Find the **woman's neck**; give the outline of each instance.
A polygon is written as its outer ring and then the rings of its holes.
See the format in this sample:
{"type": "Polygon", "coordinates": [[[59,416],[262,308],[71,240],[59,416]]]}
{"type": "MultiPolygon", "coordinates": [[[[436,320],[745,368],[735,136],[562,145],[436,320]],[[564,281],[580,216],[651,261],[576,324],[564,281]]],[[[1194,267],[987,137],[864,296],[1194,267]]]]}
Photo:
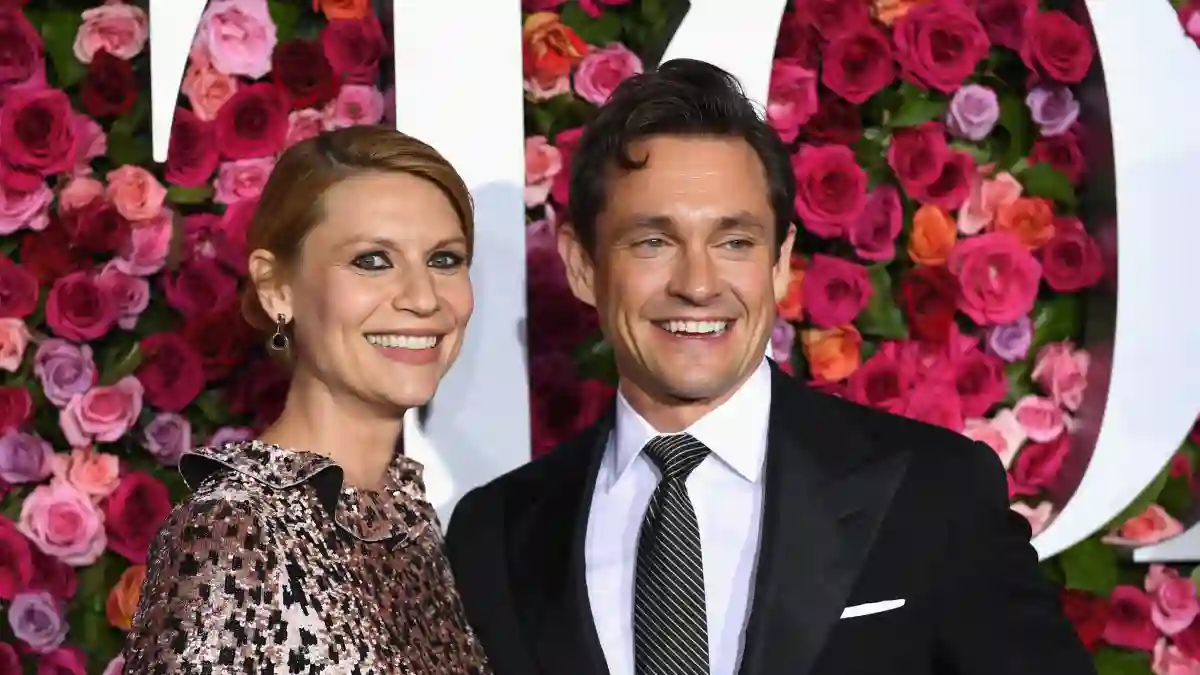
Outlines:
{"type": "Polygon", "coordinates": [[[343,470],[345,483],[349,486],[365,489],[376,489],[382,485],[389,465],[398,448],[403,425],[403,415],[393,411],[383,412],[347,394],[337,394],[320,382],[297,373],[292,382],[284,409],[279,418],[264,431],[260,438],[264,442],[329,457],[343,470]]]}

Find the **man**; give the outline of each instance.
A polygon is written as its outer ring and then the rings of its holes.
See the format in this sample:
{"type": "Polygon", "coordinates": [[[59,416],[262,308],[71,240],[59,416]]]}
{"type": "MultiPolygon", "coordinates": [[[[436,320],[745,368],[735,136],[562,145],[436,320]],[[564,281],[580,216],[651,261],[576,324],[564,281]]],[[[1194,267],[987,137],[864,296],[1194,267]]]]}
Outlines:
{"type": "Polygon", "coordinates": [[[574,155],[569,222],[560,235],[560,250],[574,294],[596,308],[620,373],[619,394],[611,411],[576,440],[464,496],[453,517],[446,542],[467,613],[498,675],[790,675],[862,673],[1009,675],[1093,673],[1091,662],[1059,608],[1056,592],[1041,576],[1026,520],[1009,511],[1005,473],[994,452],[950,431],[876,411],[809,389],[763,358],[778,303],[785,295],[794,240],[794,180],[787,151],[726,72],[701,62],[678,60],[625,82],[586,129],[574,155]]]}

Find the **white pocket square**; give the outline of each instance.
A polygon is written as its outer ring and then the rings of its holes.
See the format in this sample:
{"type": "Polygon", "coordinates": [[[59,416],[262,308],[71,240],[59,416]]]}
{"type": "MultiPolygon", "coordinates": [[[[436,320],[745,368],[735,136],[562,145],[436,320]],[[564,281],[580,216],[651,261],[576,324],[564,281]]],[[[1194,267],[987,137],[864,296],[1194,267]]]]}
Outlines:
{"type": "Polygon", "coordinates": [[[898,599],[894,600],[884,601],[863,604],[847,607],[843,611],[841,615],[842,619],[852,618],[884,612],[902,607],[905,603],[905,599],[898,599]]]}

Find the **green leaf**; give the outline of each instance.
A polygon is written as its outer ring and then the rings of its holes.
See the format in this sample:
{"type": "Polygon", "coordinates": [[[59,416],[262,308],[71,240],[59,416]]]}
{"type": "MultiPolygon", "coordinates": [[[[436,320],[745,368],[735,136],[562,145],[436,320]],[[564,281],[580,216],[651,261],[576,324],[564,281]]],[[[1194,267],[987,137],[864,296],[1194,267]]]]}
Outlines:
{"type": "Polygon", "coordinates": [[[276,26],[277,37],[280,42],[286,41],[295,37],[296,27],[300,17],[300,7],[294,3],[280,0],[269,0],[268,5],[269,13],[276,26]]]}
{"type": "Polygon", "coordinates": [[[1148,653],[1124,650],[1108,647],[1100,647],[1093,655],[1093,660],[1097,675],[1152,675],[1150,657],[1148,653]]]}
{"type": "Polygon", "coordinates": [[[885,112],[886,124],[892,127],[906,127],[917,126],[942,117],[948,108],[948,101],[944,98],[905,83],[900,87],[901,101],[897,110],[889,116],[885,112]]]}
{"type": "Polygon", "coordinates": [[[194,404],[205,418],[211,421],[215,424],[219,424],[228,417],[228,411],[221,400],[217,391],[212,389],[207,389],[195,399],[194,404]]]}
{"type": "Polygon", "coordinates": [[[1089,538],[1061,553],[1059,557],[1059,562],[1062,568],[1067,589],[1086,591],[1107,597],[1118,584],[1118,550],[1101,542],[1099,538],[1089,538]]]}
{"type": "Polygon", "coordinates": [[[201,204],[210,201],[213,195],[213,188],[209,184],[193,187],[169,186],[167,192],[167,199],[170,203],[182,205],[188,205],[201,204]]]}
{"type": "Polygon", "coordinates": [[[148,96],[138,96],[130,111],[114,120],[110,128],[109,133],[125,134],[133,137],[145,124],[149,115],[150,104],[148,96]]]}
{"type": "Polygon", "coordinates": [[[66,89],[80,83],[87,74],[87,66],[79,61],[74,54],[74,41],[82,20],[79,12],[68,10],[50,10],[41,15],[40,28],[46,52],[49,57],[56,76],[53,81],[61,88],[66,89]]]}
{"type": "Polygon", "coordinates": [[[1142,513],[1151,505],[1156,503],[1166,484],[1169,477],[1170,468],[1169,463],[1157,475],[1151,483],[1104,528],[1106,531],[1122,524],[1131,518],[1142,513]]]}
{"type": "Polygon", "coordinates": [[[1005,404],[1011,406],[1026,396],[1034,393],[1035,389],[1031,377],[1033,363],[1031,358],[1010,364],[1005,368],[1008,387],[1008,393],[1005,399],[1005,404]]]}
{"type": "Polygon", "coordinates": [[[1024,159],[1031,150],[1033,135],[1033,124],[1027,107],[1019,95],[1010,92],[1006,92],[999,97],[1000,111],[998,126],[1003,132],[1004,140],[1002,149],[996,158],[999,169],[1009,171],[1017,170],[1016,164],[1024,159]]]}
{"type": "Polygon", "coordinates": [[[1051,200],[1069,208],[1077,207],[1078,201],[1074,188],[1064,174],[1047,163],[1038,162],[1016,176],[1023,186],[1025,196],[1042,197],[1051,200]]]}
{"type": "Polygon", "coordinates": [[[856,319],[855,323],[861,334],[887,339],[902,339],[907,337],[908,333],[903,313],[895,303],[891,280],[886,265],[875,265],[869,269],[869,277],[872,288],[872,295],[866,306],[856,319]]]}
{"type": "Polygon", "coordinates": [[[1068,340],[1077,340],[1082,331],[1082,303],[1079,295],[1061,294],[1036,302],[1032,312],[1033,337],[1030,353],[1035,355],[1037,350],[1048,344],[1068,340]]]}
{"type": "Polygon", "coordinates": [[[139,165],[148,163],[152,157],[152,148],[148,134],[123,133],[113,133],[109,134],[107,142],[108,146],[107,158],[115,165],[139,165]]]}
{"type": "Polygon", "coordinates": [[[1169,513],[1178,517],[1189,512],[1194,500],[1186,478],[1178,477],[1169,477],[1157,499],[1157,503],[1169,513]]]}
{"type": "Polygon", "coordinates": [[[1039,565],[1045,577],[1056,586],[1062,587],[1065,583],[1065,576],[1057,557],[1053,557],[1048,559],[1041,561],[1039,565]]]}
{"type": "Polygon", "coordinates": [[[591,45],[598,46],[604,46],[619,39],[621,32],[621,23],[620,18],[616,12],[606,11],[596,18],[592,18],[577,3],[564,6],[561,15],[561,21],[570,28],[583,40],[591,45]]]}
{"type": "Polygon", "coordinates": [[[992,154],[990,149],[979,144],[960,141],[955,141],[949,144],[952,150],[964,152],[972,156],[976,163],[981,165],[986,164],[992,161],[992,154]]]}
{"type": "Polygon", "coordinates": [[[1200,589],[1200,565],[1197,565],[1190,573],[1189,577],[1200,589]]]}
{"type": "Polygon", "coordinates": [[[578,374],[584,379],[599,379],[616,385],[617,375],[612,347],[599,334],[582,342],[576,350],[575,363],[578,374]]]}
{"type": "Polygon", "coordinates": [[[105,360],[105,366],[101,371],[100,383],[104,385],[112,385],[135,372],[142,362],[142,354],[138,343],[134,342],[127,348],[117,352],[111,352],[105,360]]]}

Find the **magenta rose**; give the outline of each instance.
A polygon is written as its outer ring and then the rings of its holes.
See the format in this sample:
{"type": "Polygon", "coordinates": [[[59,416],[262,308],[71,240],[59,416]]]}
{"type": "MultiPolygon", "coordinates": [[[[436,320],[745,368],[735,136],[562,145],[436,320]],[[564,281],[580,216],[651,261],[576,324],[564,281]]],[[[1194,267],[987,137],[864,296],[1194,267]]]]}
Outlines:
{"type": "Polygon", "coordinates": [[[907,397],[916,379],[916,372],[911,359],[904,358],[896,342],[887,342],[848,378],[848,398],[857,403],[899,415],[903,413],[907,403],[907,397]]]}
{"type": "Polygon", "coordinates": [[[10,386],[0,386],[0,433],[4,433],[21,428],[29,421],[33,411],[33,401],[29,389],[19,386],[10,386]]]}
{"type": "Polygon", "coordinates": [[[1146,652],[1152,651],[1160,635],[1150,618],[1153,601],[1141,588],[1129,585],[1120,585],[1113,589],[1109,598],[1110,606],[1109,617],[1103,632],[1103,641],[1110,645],[1146,652]]]}
{"type": "Polygon", "coordinates": [[[132,427],[143,407],[143,387],[139,380],[132,376],[127,376],[112,386],[96,386],[85,394],[72,399],[70,403],[60,411],[60,426],[68,442],[75,448],[90,445],[93,441],[114,442],[122,437],[132,427]]]}
{"type": "Polygon", "coordinates": [[[33,561],[33,576],[29,583],[28,589],[45,591],[62,600],[70,600],[74,597],[78,589],[78,578],[75,568],[59,559],[43,552],[36,547],[30,547],[33,561]]]}
{"type": "Polygon", "coordinates": [[[882,89],[892,83],[896,75],[890,42],[887,36],[875,27],[865,24],[825,44],[822,54],[822,83],[832,91],[851,103],[861,104],[882,89]]]}
{"type": "Polygon", "coordinates": [[[964,419],[961,399],[953,387],[937,379],[930,379],[919,382],[908,395],[903,413],[905,417],[962,433],[964,427],[964,419]]]}
{"type": "Polygon", "coordinates": [[[158,333],[142,339],[140,345],[143,358],[136,375],[144,387],[146,401],[158,408],[172,412],[180,412],[201,393],[206,383],[200,357],[188,342],[176,333],[158,333]]]}
{"type": "Polygon", "coordinates": [[[851,322],[866,305],[872,294],[872,287],[865,267],[837,257],[815,254],[805,272],[804,283],[802,287],[803,305],[811,321],[822,328],[832,328],[851,322]]]}
{"type": "Polygon", "coordinates": [[[75,341],[95,340],[105,335],[113,326],[118,318],[117,309],[109,292],[99,284],[95,277],[84,271],[77,271],[57,279],[51,289],[46,304],[46,322],[55,334],[63,338],[75,341]]]}
{"type": "Polygon", "coordinates": [[[7,673],[18,673],[22,671],[22,666],[20,658],[17,651],[10,644],[0,643],[0,672],[7,673]]]}
{"type": "Polygon", "coordinates": [[[1088,30],[1061,11],[1044,11],[1036,14],[1027,24],[1025,40],[1020,51],[1022,60],[1030,70],[1052,80],[1066,84],[1075,84],[1083,80],[1090,68],[1094,55],[1094,49],[1088,30]]]}
{"type": "Polygon", "coordinates": [[[23,502],[17,528],[44,553],[75,567],[90,565],[99,558],[106,544],[103,516],[88,496],[80,492],[65,481],[54,481],[34,489],[23,502]]]}
{"type": "Polygon", "coordinates": [[[910,194],[921,187],[932,183],[940,177],[951,154],[943,126],[932,121],[919,126],[898,129],[894,132],[892,142],[887,151],[887,161],[901,184],[910,194]]]}
{"type": "Polygon", "coordinates": [[[37,309],[39,290],[38,279],[28,270],[0,253],[0,318],[23,318],[31,314],[37,309]]]}
{"type": "Polygon", "coordinates": [[[799,129],[814,115],[818,108],[818,99],[817,86],[818,77],[816,69],[809,69],[796,60],[783,58],[775,60],[773,64],[766,112],[768,121],[784,141],[790,143],[796,139],[799,129]]]}
{"type": "Polygon", "coordinates": [[[368,12],[362,19],[330,21],[322,30],[321,41],[325,56],[332,68],[345,82],[353,84],[375,84],[378,79],[381,60],[388,54],[389,46],[379,20],[373,12],[368,12]]]}
{"type": "Polygon", "coordinates": [[[1033,495],[1054,488],[1070,449],[1069,436],[1065,434],[1060,434],[1052,439],[1027,444],[1020,450],[1011,469],[1017,495],[1033,495]]]}
{"type": "Polygon", "coordinates": [[[554,145],[558,149],[562,159],[563,170],[554,177],[551,189],[551,196],[558,205],[564,207],[569,203],[570,175],[570,170],[573,153],[579,142],[582,131],[581,127],[559,131],[554,138],[554,145]]]}
{"type": "Polygon", "coordinates": [[[237,279],[220,268],[216,261],[210,258],[196,258],[184,264],[177,270],[164,276],[163,282],[167,303],[186,317],[196,316],[217,307],[223,307],[237,296],[237,279]]]}
{"type": "Polygon", "coordinates": [[[823,41],[812,21],[813,17],[800,11],[786,11],[781,19],[776,45],[776,57],[794,60],[801,65],[814,71],[818,69],[820,64],[820,46],[823,41]]]}
{"type": "Polygon", "coordinates": [[[33,559],[29,541],[20,533],[15,524],[0,515],[0,599],[11,600],[19,592],[27,588],[34,575],[33,559]]]}
{"type": "Polygon", "coordinates": [[[0,100],[3,100],[4,94],[14,87],[27,86],[39,87],[45,85],[45,53],[42,39],[35,27],[28,21],[19,7],[0,7],[0,49],[4,50],[0,58],[0,100]]]}
{"type": "Polygon", "coordinates": [[[289,126],[288,118],[289,108],[286,98],[279,89],[267,83],[257,83],[240,88],[219,111],[215,123],[215,136],[219,149],[225,158],[233,160],[272,156],[283,150],[289,126]]]}
{"type": "Polygon", "coordinates": [[[614,43],[605,47],[590,50],[578,65],[573,77],[575,90],[579,97],[595,105],[603,105],[621,82],[633,75],[643,73],[643,64],[636,54],[620,43],[614,43]]]}
{"type": "Polygon", "coordinates": [[[959,308],[980,326],[1012,323],[1030,311],[1036,299],[1041,275],[1041,265],[1015,235],[1007,232],[993,232],[959,240],[952,250],[946,265],[957,279],[959,286],[959,308]]]}
{"type": "Polygon", "coordinates": [[[1052,137],[1041,136],[1034,141],[1028,159],[1029,164],[1046,163],[1064,174],[1072,185],[1079,185],[1087,169],[1086,160],[1080,142],[1079,136],[1074,129],[1052,137]]]}
{"type": "Polygon", "coordinates": [[[905,186],[906,191],[921,203],[939,206],[950,211],[960,208],[969,199],[971,192],[971,184],[976,174],[976,164],[973,156],[964,151],[951,151],[938,176],[930,183],[918,186],[905,186]]]}
{"type": "Polygon", "coordinates": [[[794,13],[806,17],[812,24],[821,37],[827,40],[834,40],[869,24],[868,3],[856,2],[847,2],[843,0],[799,0],[795,4],[794,13]]]}
{"type": "Polygon", "coordinates": [[[932,0],[915,6],[894,22],[893,31],[896,58],[904,78],[921,87],[934,89],[947,94],[954,92],[975,69],[979,62],[987,57],[990,44],[987,34],[975,14],[958,0],[932,0]]]}
{"type": "Polygon", "coordinates": [[[797,181],[795,206],[807,230],[819,236],[828,238],[842,235],[847,227],[861,214],[866,202],[867,177],[865,171],[859,166],[851,149],[845,146],[827,145],[823,146],[803,146],[792,161],[797,181]]]}
{"type": "Polygon", "coordinates": [[[847,236],[858,257],[868,261],[879,262],[891,260],[895,254],[895,241],[903,228],[903,209],[899,191],[891,184],[881,184],[869,193],[862,213],[856,218],[848,229],[847,236]]]}
{"type": "Polygon", "coordinates": [[[120,269],[114,261],[110,261],[97,276],[97,282],[111,297],[118,317],[117,322],[120,327],[126,330],[132,330],[136,327],[139,316],[149,307],[150,291],[149,283],[146,279],[130,275],[120,269]]]}
{"type": "Polygon", "coordinates": [[[86,657],[77,647],[62,646],[50,653],[43,656],[38,663],[37,675],[87,675],[86,668],[86,657]]]}
{"type": "Polygon", "coordinates": [[[103,503],[109,549],[124,557],[134,564],[145,564],[149,547],[163,521],[172,511],[172,503],[168,491],[164,484],[149,474],[138,471],[124,475],[117,488],[103,503]]]}
{"type": "Polygon", "coordinates": [[[993,44],[1019,52],[1024,42],[1026,24],[1037,12],[1037,0],[970,0],[968,4],[972,7],[985,29],[990,40],[993,44]]]}
{"type": "Polygon", "coordinates": [[[962,412],[965,417],[972,418],[982,417],[994,406],[1002,401],[1008,393],[1008,383],[1003,360],[996,356],[972,347],[969,351],[956,357],[952,360],[955,387],[961,400],[962,412]]]}
{"type": "Polygon", "coordinates": [[[7,188],[19,191],[31,191],[43,184],[45,178],[57,174],[70,172],[74,167],[81,150],[78,137],[76,119],[69,97],[59,89],[17,88],[7,93],[0,111],[0,136],[4,141],[0,146],[0,182],[7,188]]]}
{"type": "Polygon", "coordinates": [[[167,159],[164,169],[164,177],[167,182],[184,187],[196,187],[206,184],[218,165],[220,154],[213,124],[200,119],[190,109],[179,107],[176,111],[171,133],[167,159]]]}
{"type": "Polygon", "coordinates": [[[1103,271],[1103,260],[1099,245],[1086,231],[1078,217],[1061,216],[1055,219],[1054,237],[1039,251],[1045,280],[1050,288],[1058,292],[1073,293],[1094,286],[1101,279],[1103,271]]]}

